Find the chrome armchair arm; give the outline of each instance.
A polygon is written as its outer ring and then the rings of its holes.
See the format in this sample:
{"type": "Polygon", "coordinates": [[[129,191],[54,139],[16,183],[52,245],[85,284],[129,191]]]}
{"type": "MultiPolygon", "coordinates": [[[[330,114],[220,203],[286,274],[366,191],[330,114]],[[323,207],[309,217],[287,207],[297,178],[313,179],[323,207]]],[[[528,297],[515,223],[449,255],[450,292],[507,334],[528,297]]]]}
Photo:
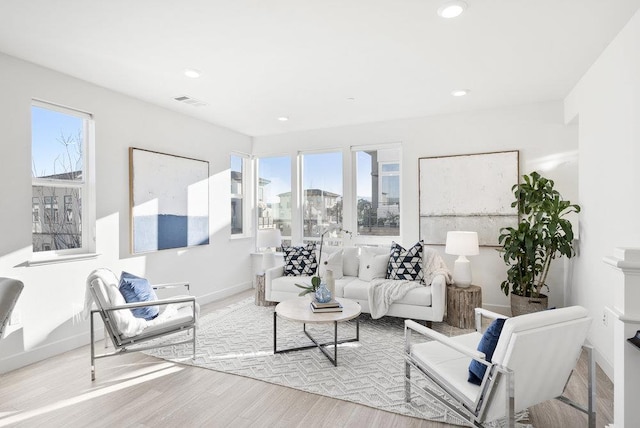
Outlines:
{"type": "MultiPolygon", "coordinates": [[[[193,296],[184,296],[184,297],[165,299],[156,300],[144,302],[129,303],[122,305],[112,306],[104,309],[104,311],[112,311],[124,309],[130,309],[134,308],[152,306],[173,304],[174,303],[184,303],[193,302],[195,305],[196,298],[193,296]]],[[[92,310],[92,312],[101,312],[97,308],[96,310],[92,310]]]]}
{"type": "Polygon", "coordinates": [[[168,289],[182,287],[186,287],[187,291],[190,291],[190,284],[187,282],[176,282],[174,283],[173,283],[152,284],[152,288],[155,289],[168,289]]]}
{"type": "Polygon", "coordinates": [[[483,332],[482,325],[482,316],[493,320],[498,319],[505,319],[509,318],[508,316],[487,310],[483,308],[474,308],[475,316],[475,327],[477,332],[483,332]]]}
{"type": "MultiPolygon", "coordinates": [[[[484,353],[471,348],[469,348],[457,342],[446,336],[416,322],[412,320],[405,320],[405,343],[407,347],[410,346],[410,340],[408,336],[412,330],[423,335],[439,342],[461,353],[479,361],[487,365],[490,365],[485,360],[486,357],[484,353]]],[[[410,349],[406,349],[407,353],[409,353],[410,349]]]]}

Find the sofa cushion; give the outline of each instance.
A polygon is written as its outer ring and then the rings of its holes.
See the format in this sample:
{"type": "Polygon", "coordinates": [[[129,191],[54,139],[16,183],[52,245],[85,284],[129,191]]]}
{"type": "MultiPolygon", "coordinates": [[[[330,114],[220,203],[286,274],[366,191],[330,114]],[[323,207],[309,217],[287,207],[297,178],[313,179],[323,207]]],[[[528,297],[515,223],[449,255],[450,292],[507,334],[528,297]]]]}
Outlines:
{"type": "Polygon", "coordinates": [[[423,242],[419,241],[415,245],[408,249],[404,249],[401,245],[393,242],[390,255],[388,269],[388,278],[391,279],[417,281],[422,281],[423,277],[422,264],[423,242]]]}
{"type": "Polygon", "coordinates": [[[315,251],[315,242],[301,246],[291,247],[283,247],[285,267],[284,268],[284,276],[302,276],[306,275],[310,276],[316,274],[317,262],[315,251]]]}
{"type": "MultiPolygon", "coordinates": [[[[393,302],[396,304],[401,304],[421,306],[431,306],[432,300],[431,286],[421,286],[411,290],[401,299],[393,302]]],[[[345,285],[343,297],[348,298],[353,300],[368,301],[368,289],[371,285],[371,282],[358,279],[354,279],[354,280],[345,285]]]]}
{"type": "MultiPolygon", "coordinates": [[[[295,292],[297,294],[302,290],[296,287],[295,284],[310,285],[311,283],[311,276],[303,276],[295,277],[289,276],[287,277],[283,276],[275,278],[271,281],[271,290],[278,292],[287,292],[291,293],[295,292]]],[[[357,278],[344,276],[344,277],[335,281],[335,297],[344,297],[343,292],[346,285],[352,282],[352,281],[357,278]]]]}
{"type": "Polygon", "coordinates": [[[323,250],[321,259],[318,252],[316,256],[320,262],[319,267],[319,274],[321,278],[326,278],[326,270],[332,270],[334,279],[339,279],[343,277],[343,250],[340,250],[330,253],[323,250]]]}
{"type": "Polygon", "coordinates": [[[358,276],[359,259],[358,261],[359,248],[351,246],[337,246],[323,245],[323,258],[325,253],[327,254],[331,254],[338,251],[342,251],[343,255],[343,275],[347,276],[355,277],[358,276]]]}
{"type": "Polygon", "coordinates": [[[376,251],[369,247],[361,247],[360,262],[360,266],[358,274],[358,278],[364,281],[370,281],[375,278],[385,278],[389,261],[389,253],[379,254],[376,251]]]}

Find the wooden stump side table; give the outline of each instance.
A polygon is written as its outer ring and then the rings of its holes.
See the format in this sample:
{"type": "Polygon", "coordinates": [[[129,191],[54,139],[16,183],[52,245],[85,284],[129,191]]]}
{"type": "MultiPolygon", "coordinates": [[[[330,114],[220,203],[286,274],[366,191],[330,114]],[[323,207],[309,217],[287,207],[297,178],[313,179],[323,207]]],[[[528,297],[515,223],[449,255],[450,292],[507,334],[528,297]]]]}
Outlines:
{"type": "Polygon", "coordinates": [[[480,286],[472,285],[466,288],[461,288],[454,285],[447,285],[447,309],[446,322],[450,325],[455,327],[464,329],[475,328],[475,318],[474,309],[477,307],[482,307],[482,290],[480,286]]]}
{"type": "Polygon", "coordinates": [[[257,274],[255,278],[256,278],[255,293],[255,299],[254,303],[258,306],[272,306],[277,304],[277,302],[266,301],[265,290],[265,274],[257,274]]]}

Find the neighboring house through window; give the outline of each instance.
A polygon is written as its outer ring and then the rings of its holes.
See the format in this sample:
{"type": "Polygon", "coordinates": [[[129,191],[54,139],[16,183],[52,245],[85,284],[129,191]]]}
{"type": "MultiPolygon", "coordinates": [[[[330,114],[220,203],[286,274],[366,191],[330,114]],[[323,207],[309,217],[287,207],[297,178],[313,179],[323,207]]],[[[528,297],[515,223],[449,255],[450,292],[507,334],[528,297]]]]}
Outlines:
{"type": "Polygon", "coordinates": [[[279,228],[284,239],[290,239],[292,234],[291,227],[292,212],[291,207],[291,157],[287,156],[280,157],[267,157],[258,159],[258,180],[257,187],[258,191],[257,204],[257,221],[258,229],[265,228],[279,228]]]}
{"type": "Polygon", "coordinates": [[[356,201],[357,231],[359,235],[388,236],[399,236],[400,224],[400,147],[376,147],[369,149],[355,147],[354,151],[356,158],[356,201]]]}
{"type": "Polygon", "coordinates": [[[343,216],[343,165],[341,152],[326,152],[322,153],[307,153],[301,154],[302,174],[302,200],[303,240],[315,240],[328,230],[334,236],[342,228],[343,216]]]}

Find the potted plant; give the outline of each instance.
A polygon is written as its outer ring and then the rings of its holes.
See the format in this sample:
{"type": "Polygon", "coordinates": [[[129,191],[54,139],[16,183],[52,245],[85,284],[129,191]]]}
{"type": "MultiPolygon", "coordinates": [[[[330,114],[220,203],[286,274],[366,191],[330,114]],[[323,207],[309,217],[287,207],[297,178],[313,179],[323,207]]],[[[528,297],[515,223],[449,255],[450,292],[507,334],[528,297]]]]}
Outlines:
{"type": "Polygon", "coordinates": [[[511,206],[517,207],[520,220],[517,228],[510,227],[502,228],[498,243],[503,247],[499,250],[508,267],[506,280],[501,283],[501,288],[505,295],[511,294],[511,309],[514,316],[546,309],[548,300],[541,292],[543,286],[549,290],[546,280],[552,260],[560,256],[572,257],[576,254],[573,244],[574,235],[571,222],[565,218],[571,212],[580,213],[580,206],[564,200],[558,191],[554,189],[554,181],[546,178],[535,172],[523,176],[523,183],[514,185],[512,189],[515,199],[511,206]]]}

